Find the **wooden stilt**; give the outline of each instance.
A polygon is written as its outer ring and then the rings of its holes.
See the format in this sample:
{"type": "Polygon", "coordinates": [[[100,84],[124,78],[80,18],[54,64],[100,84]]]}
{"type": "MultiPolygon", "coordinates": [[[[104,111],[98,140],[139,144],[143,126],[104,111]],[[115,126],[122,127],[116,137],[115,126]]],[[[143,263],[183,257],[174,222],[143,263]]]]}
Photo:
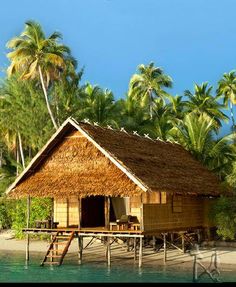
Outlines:
{"type": "Polygon", "coordinates": [[[201,230],[197,229],[197,239],[198,245],[201,241],[201,236],[200,231],[201,230]]]}
{"type": "Polygon", "coordinates": [[[82,207],[82,202],[81,197],[78,197],[78,229],[81,229],[81,223],[82,213],[81,215],[82,207]]]}
{"type": "Polygon", "coordinates": [[[139,268],[142,267],[142,238],[140,238],[139,247],[139,268]]]}
{"type": "MultiPolygon", "coordinates": [[[[30,206],[31,200],[29,195],[27,198],[27,228],[29,228],[30,218],[30,206]]],[[[26,236],[26,261],[29,261],[29,248],[30,238],[28,233],[26,236]]]]}
{"type": "Polygon", "coordinates": [[[110,197],[108,196],[109,197],[105,197],[105,226],[109,231],[110,225],[110,197]]]}
{"type": "Polygon", "coordinates": [[[174,243],[174,233],[173,232],[170,234],[171,238],[170,241],[171,239],[171,243],[174,243]]]}
{"type": "Polygon", "coordinates": [[[155,236],[151,237],[153,238],[153,249],[155,252],[156,248],[156,237],[155,236]]]}
{"type": "Polygon", "coordinates": [[[194,259],[193,270],[193,282],[196,282],[198,278],[198,274],[196,273],[198,273],[197,266],[198,265],[197,262],[197,255],[194,255],[194,259]]]}
{"type": "Polygon", "coordinates": [[[107,264],[109,268],[111,264],[111,250],[110,241],[110,237],[107,237],[107,264]]]}
{"type": "Polygon", "coordinates": [[[166,264],[167,259],[167,255],[166,240],[166,233],[164,233],[163,236],[163,249],[164,247],[163,256],[163,263],[166,264]]]}
{"type": "Polygon", "coordinates": [[[82,259],[83,245],[83,237],[78,235],[78,263],[81,264],[82,264],[82,259]]]}
{"type": "Polygon", "coordinates": [[[136,261],[137,257],[137,239],[135,236],[134,241],[134,261],[136,261]]]}
{"type": "MultiPolygon", "coordinates": [[[[51,234],[50,239],[51,243],[52,241],[54,236],[51,234]]],[[[51,252],[51,255],[54,256],[55,255],[54,252],[55,251],[51,252]]],[[[53,257],[50,257],[50,261],[53,262],[53,257]]]]}
{"type": "Polygon", "coordinates": [[[184,235],[182,232],[181,237],[181,242],[182,248],[182,252],[185,253],[185,244],[184,235]]]}
{"type": "Polygon", "coordinates": [[[127,252],[131,251],[130,250],[130,238],[127,238],[127,252]]]}

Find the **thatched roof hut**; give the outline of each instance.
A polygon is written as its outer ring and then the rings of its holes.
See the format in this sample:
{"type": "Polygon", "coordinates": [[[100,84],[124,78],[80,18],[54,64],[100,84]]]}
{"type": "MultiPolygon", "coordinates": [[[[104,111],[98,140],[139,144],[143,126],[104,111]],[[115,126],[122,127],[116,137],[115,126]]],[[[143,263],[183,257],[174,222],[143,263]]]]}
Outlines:
{"type": "Polygon", "coordinates": [[[132,196],[137,195],[144,191],[169,193],[187,195],[219,196],[221,192],[220,182],[216,175],[207,169],[179,144],[152,139],[129,133],[75,121],[69,117],[31,162],[25,170],[8,189],[7,194],[13,197],[20,197],[29,195],[37,197],[57,197],[73,195],[78,195],[83,197],[93,195],[120,196],[132,196]]]}

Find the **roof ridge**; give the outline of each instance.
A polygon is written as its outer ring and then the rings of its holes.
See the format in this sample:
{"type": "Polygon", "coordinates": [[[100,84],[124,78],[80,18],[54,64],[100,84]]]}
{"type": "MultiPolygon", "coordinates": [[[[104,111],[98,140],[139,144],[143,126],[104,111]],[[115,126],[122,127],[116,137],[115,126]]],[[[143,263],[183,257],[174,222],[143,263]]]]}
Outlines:
{"type": "Polygon", "coordinates": [[[144,133],[144,135],[138,133],[138,132],[133,130],[132,132],[130,131],[125,130],[124,126],[119,128],[121,129],[113,128],[111,125],[107,124],[107,127],[101,125],[97,122],[90,122],[90,120],[86,118],[85,119],[78,122],[78,121],[71,117],[71,119],[77,123],[79,125],[80,123],[85,124],[87,124],[96,128],[98,127],[99,128],[106,130],[111,130],[117,132],[123,132],[127,134],[127,135],[140,137],[152,141],[157,141],[165,143],[169,143],[174,144],[181,145],[180,143],[174,140],[166,139],[168,140],[163,140],[159,137],[155,138],[150,137],[149,134],[150,133],[144,133]]]}

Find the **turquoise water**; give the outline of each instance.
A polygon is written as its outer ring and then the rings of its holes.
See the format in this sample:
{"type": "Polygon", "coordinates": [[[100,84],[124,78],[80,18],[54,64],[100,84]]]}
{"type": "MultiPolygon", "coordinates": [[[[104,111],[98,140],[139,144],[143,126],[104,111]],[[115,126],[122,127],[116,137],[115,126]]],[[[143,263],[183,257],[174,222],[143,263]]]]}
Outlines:
{"type": "MultiPolygon", "coordinates": [[[[116,262],[108,269],[105,262],[84,262],[81,266],[72,261],[70,262],[66,261],[62,266],[47,266],[43,267],[39,266],[42,255],[35,254],[31,254],[30,264],[26,265],[24,259],[25,255],[24,252],[1,252],[0,257],[0,282],[43,282],[84,282],[88,283],[115,282],[176,282],[192,282],[192,274],[191,270],[180,266],[174,268],[161,266],[147,267],[138,268],[137,266],[132,264],[128,265],[122,265],[116,262]]],[[[229,270],[224,272],[221,277],[222,281],[232,282],[236,282],[236,275],[229,270]]],[[[200,281],[203,282],[211,282],[207,277],[200,281]]]]}

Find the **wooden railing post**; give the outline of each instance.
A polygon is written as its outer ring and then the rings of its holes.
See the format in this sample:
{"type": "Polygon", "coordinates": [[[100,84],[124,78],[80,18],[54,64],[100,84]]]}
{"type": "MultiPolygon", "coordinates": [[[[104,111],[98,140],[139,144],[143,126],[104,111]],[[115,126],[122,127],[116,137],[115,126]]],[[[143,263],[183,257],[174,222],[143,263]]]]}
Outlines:
{"type": "Polygon", "coordinates": [[[109,231],[110,223],[110,197],[108,196],[109,197],[105,197],[105,207],[104,205],[105,211],[105,226],[109,231]]]}
{"type": "MultiPolygon", "coordinates": [[[[27,229],[29,228],[30,224],[30,208],[31,200],[30,195],[28,195],[27,200],[27,220],[26,225],[27,223],[27,229]]],[[[28,232],[26,235],[26,261],[29,261],[29,246],[30,240],[28,232]]]]}
{"type": "Polygon", "coordinates": [[[80,196],[78,198],[78,229],[81,229],[81,225],[82,213],[82,200],[80,196]]]}

